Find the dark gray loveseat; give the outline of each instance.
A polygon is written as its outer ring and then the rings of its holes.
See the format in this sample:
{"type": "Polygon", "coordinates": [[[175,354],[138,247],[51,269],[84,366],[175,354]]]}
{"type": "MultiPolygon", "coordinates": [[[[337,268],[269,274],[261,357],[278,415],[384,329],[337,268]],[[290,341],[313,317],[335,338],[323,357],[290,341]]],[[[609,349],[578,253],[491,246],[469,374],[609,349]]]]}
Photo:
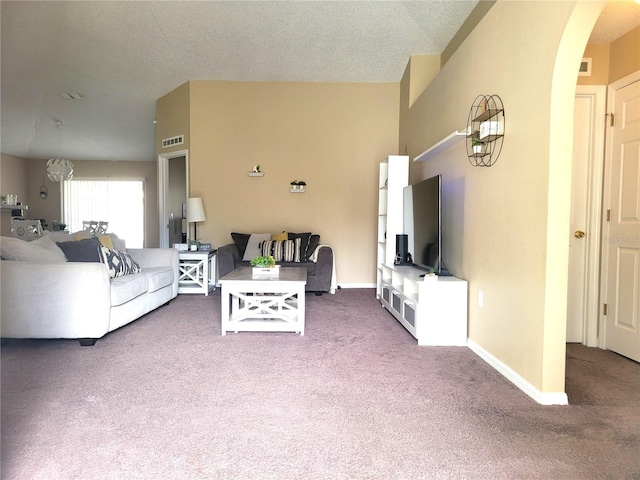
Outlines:
{"type": "MultiPolygon", "coordinates": [[[[325,292],[336,293],[332,291],[333,258],[333,249],[327,246],[319,245],[319,235],[305,234],[289,234],[289,238],[300,235],[306,241],[304,251],[300,262],[276,262],[282,267],[305,267],[307,271],[307,282],[304,290],[321,295],[325,292]],[[315,262],[312,260],[314,252],[318,249],[315,262]]],[[[223,277],[238,267],[250,267],[250,261],[242,261],[250,234],[232,233],[233,243],[217,248],[218,279],[223,277]]]]}

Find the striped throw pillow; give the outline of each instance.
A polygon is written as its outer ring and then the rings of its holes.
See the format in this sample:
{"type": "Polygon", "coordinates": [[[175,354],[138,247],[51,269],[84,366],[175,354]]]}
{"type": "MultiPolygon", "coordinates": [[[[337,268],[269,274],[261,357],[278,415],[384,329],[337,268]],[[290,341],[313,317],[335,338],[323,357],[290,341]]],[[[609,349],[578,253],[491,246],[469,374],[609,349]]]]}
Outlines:
{"type": "Polygon", "coordinates": [[[301,262],[301,240],[298,238],[294,240],[272,241],[274,240],[265,241],[261,243],[261,252],[262,256],[273,256],[276,262],[301,262]]]}

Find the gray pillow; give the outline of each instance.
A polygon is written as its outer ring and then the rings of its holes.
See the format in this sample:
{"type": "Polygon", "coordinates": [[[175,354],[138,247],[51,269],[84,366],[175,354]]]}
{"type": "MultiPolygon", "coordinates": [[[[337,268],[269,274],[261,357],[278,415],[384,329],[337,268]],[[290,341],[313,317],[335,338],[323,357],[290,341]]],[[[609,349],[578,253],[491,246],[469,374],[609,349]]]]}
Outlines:
{"type": "Polygon", "coordinates": [[[313,254],[318,246],[320,242],[320,235],[316,234],[312,234],[310,238],[309,243],[307,250],[307,255],[306,260],[308,261],[309,259],[313,254]]]}
{"type": "Polygon", "coordinates": [[[312,234],[311,232],[299,233],[294,233],[288,232],[288,240],[294,240],[297,238],[301,238],[301,256],[300,261],[304,262],[308,260],[308,257],[313,253],[308,251],[309,244],[312,234]]]}
{"type": "Polygon", "coordinates": [[[101,262],[101,255],[100,251],[101,243],[97,237],[90,237],[90,238],[69,242],[58,242],[57,245],[63,252],[68,262],[101,262]]]}
{"type": "Polygon", "coordinates": [[[232,232],[231,235],[234,242],[237,247],[239,252],[240,258],[243,258],[251,234],[232,232]]]}

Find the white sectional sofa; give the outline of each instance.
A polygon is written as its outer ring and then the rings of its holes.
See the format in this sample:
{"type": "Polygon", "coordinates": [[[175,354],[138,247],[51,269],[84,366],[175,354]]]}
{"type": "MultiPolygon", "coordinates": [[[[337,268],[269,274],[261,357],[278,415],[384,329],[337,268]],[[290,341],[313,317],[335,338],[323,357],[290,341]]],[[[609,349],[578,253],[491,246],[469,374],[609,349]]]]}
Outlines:
{"type": "Polygon", "coordinates": [[[11,259],[6,258],[12,256],[4,246],[23,240],[1,237],[0,242],[3,259],[0,263],[0,334],[2,338],[78,339],[81,345],[94,345],[97,339],[118,328],[167,303],[177,295],[179,274],[178,253],[175,249],[148,248],[144,249],[125,249],[141,268],[141,272],[110,278],[107,265],[99,262],[70,262],[53,249],[57,247],[55,242],[44,239],[35,241],[25,248],[26,252],[11,259]]]}

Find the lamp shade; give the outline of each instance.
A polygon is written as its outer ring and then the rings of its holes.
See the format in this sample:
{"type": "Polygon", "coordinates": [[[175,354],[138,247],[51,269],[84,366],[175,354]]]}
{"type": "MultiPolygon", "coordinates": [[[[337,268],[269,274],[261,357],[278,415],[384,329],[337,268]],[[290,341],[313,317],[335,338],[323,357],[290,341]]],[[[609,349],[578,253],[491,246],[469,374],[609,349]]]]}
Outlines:
{"type": "Polygon", "coordinates": [[[66,159],[60,158],[50,158],[46,164],[47,174],[51,181],[58,182],[69,180],[73,177],[73,171],[74,167],[72,163],[66,159]]]}
{"type": "Polygon", "coordinates": [[[188,198],[187,207],[187,221],[191,223],[192,222],[200,222],[206,220],[202,201],[200,197],[196,197],[192,198],[188,198]]]}

